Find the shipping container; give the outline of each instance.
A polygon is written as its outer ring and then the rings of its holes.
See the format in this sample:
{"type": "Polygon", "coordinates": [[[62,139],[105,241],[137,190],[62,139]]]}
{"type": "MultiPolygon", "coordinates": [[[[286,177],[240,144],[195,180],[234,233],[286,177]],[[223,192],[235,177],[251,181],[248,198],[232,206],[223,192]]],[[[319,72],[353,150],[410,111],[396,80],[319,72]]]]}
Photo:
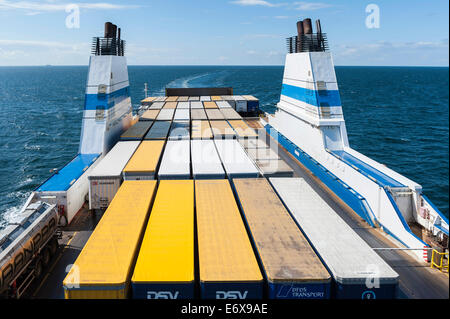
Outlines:
{"type": "Polygon", "coordinates": [[[157,178],[155,176],[159,161],[164,147],[165,141],[161,140],[146,140],[141,143],[137,149],[134,154],[128,162],[123,171],[123,176],[124,180],[150,180],[157,178]]]}
{"type": "Polygon", "coordinates": [[[176,109],[177,107],[177,103],[179,102],[165,102],[165,105],[164,103],[163,109],[176,109]]]}
{"type": "Polygon", "coordinates": [[[333,276],[335,283],[333,297],[347,299],[392,299],[396,297],[399,276],[347,223],[327,204],[303,178],[269,178],[270,182],[302,230],[333,276]]]}
{"type": "Polygon", "coordinates": [[[228,122],[237,134],[238,138],[254,138],[258,137],[257,133],[251,128],[242,120],[228,120],[228,122]]]}
{"type": "Polygon", "coordinates": [[[166,139],[171,126],[172,122],[168,121],[156,121],[146,135],[145,134],[144,140],[153,140],[166,139]]]}
{"type": "Polygon", "coordinates": [[[157,102],[165,102],[166,98],[167,97],[161,96],[157,97],[156,97],[154,101],[157,102]]]}
{"type": "Polygon", "coordinates": [[[170,96],[168,97],[167,97],[165,101],[168,102],[176,102],[178,98],[178,96],[170,96]]]}
{"type": "Polygon", "coordinates": [[[280,159],[278,152],[270,148],[250,148],[246,150],[249,157],[256,161],[272,160],[276,160],[280,159]]]}
{"type": "Polygon", "coordinates": [[[274,191],[267,180],[263,178],[256,179],[233,179],[234,188],[250,233],[250,237],[253,241],[268,283],[268,297],[272,299],[326,299],[330,298],[331,277],[322,263],[274,191]]]}
{"type": "Polygon", "coordinates": [[[119,141],[101,160],[99,164],[88,174],[89,186],[89,209],[102,209],[107,208],[120,186],[122,181],[122,171],[129,160],[136,150],[140,143],[140,141],[119,141]]]}
{"type": "Polygon", "coordinates": [[[237,112],[247,112],[247,100],[242,97],[243,96],[234,95],[233,97],[235,101],[235,108],[237,112]]]}
{"type": "Polygon", "coordinates": [[[221,96],[211,96],[211,100],[214,101],[218,101],[222,100],[221,96]]]}
{"type": "Polygon", "coordinates": [[[228,123],[227,121],[223,120],[213,120],[215,121],[210,121],[210,124],[213,135],[215,139],[222,139],[224,138],[231,139],[235,138],[236,135],[234,131],[228,123]]]}
{"type": "Polygon", "coordinates": [[[209,96],[200,96],[200,101],[211,101],[211,97],[209,96]]]}
{"type": "Polygon", "coordinates": [[[189,131],[190,131],[189,121],[173,121],[171,126],[169,135],[168,139],[171,140],[188,140],[190,139],[190,135],[189,131]]]}
{"type": "Polygon", "coordinates": [[[157,117],[160,111],[159,109],[151,109],[146,111],[140,116],[139,121],[152,121],[156,120],[157,117]]]}
{"type": "Polygon", "coordinates": [[[217,104],[218,108],[222,109],[225,108],[225,109],[228,108],[232,108],[231,104],[229,102],[225,101],[216,101],[216,106],[217,104]]]}
{"type": "Polygon", "coordinates": [[[177,110],[178,109],[190,109],[190,102],[178,102],[177,110]]]}
{"type": "Polygon", "coordinates": [[[210,125],[208,120],[193,120],[192,123],[192,139],[211,139],[214,137],[213,136],[210,125]]]}
{"type": "Polygon", "coordinates": [[[253,96],[251,95],[243,95],[242,97],[247,100],[247,112],[254,112],[258,110],[259,108],[259,100],[253,96]]]}
{"type": "Polygon", "coordinates": [[[257,166],[260,170],[261,174],[265,177],[292,177],[294,173],[292,168],[288,165],[287,166],[286,162],[280,159],[281,160],[257,160],[256,163],[257,166]]]}
{"type": "Polygon", "coordinates": [[[193,179],[221,179],[225,178],[225,172],[215,146],[214,142],[211,140],[191,140],[192,168],[193,179]]]}
{"type": "Polygon", "coordinates": [[[121,135],[120,140],[124,141],[131,140],[138,140],[138,141],[142,140],[147,133],[154,122],[152,121],[139,121],[132,126],[126,131],[121,135]]]}
{"type": "Polygon", "coordinates": [[[164,180],[159,182],[159,186],[140,249],[131,282],[134,299],[193,299],[195,281],[194,266],[194,184],[192,180],[179,181],[175,180],[164,180]]]}
{"type": "Polygon", "coordinates": [[[204,107],[202,102],[196,101],[192,101],[194,102],[190,102],[190,108],[193,109],[203,109],[204,107]]]}
{"type": "Polygon", "coordinates": [[[206,299],[258,299],[263,297],[263,279],[231,188],[228,180],[195,180],[195,199],[197,222],[198,252],[200,276],[200,282],[201,298],[206,299]]]}
{"type": "Polygon", "coordinates": [[[219,155],[229,179],[230,178],[247,177],[245,178],[257,177],[259,176],[259,172],[257,168],[251,159],[247,155],[241,145],[235,140],[221,140],[215,139],[214,141],[219,155]]]}
{"type": "Polygon", "coordinates": [[[191,119],[194,120],[207,120],[207,116],[204,109],[191,109],[191,119]]]}
{"type": "Polygon", "coordinates": [[[171,141],[169,140],[166,145],[158,172],[158,179],[190,179],[190,140],[175,140],[171,141]]]}
{"type": "Polygon", "coordinates": [[[175,109],[162,109],[158,115],[157,120],[158,121],[171,121],[173,118],[175,111],[175,109]]]}
{"type": "Polygon", "coordinates": [[[174,120],[182,120],[189,121],[190,119],[190,110],[188,109],[183,109],[179,108],[175,111],[174,120]]]}
{"type": "Polygon", "coordinates": [[[248,119],[250,120],[246,120],[247,126],[248,124],[251,128],[256,129],[263,129],[263,127],[260,121],[258,120],[252,120],[248,119]]]}
{"type": "Polygon", "coordinates": [[[222,113],[221,113],[219,109],[215,108],[216,109],[205,109],[205,111],[209,120],[224,120],[225,118],[222,113]]]}
{"type": "Polygon", "coordinates": [[[163,102],[153,102],[151,106],[150,105],[149,109],[162,109],[165,103],[163,102]]]}
{"type": "Polygon", "coordinates": [[[177,101],[181,102],[185,102],[188,101],[189,97],[187,96],[182,96],[178,97],[177,101]]]}
{"type": "Polygon", "coordinates": [[[148,97],[142,100],[141,101],[141,105],[148,106],[150,106],[152,103],[156,98],[157,97],[148,97]]]}
{"type": "Polygon", "coordinates": [[[217,109],[218,107],[216,103],[212,101],[206,101],[208,102],[203,102],[204,108],[207,109],[217,109]]]}
{"type": "Polygon", "coordinates": [[[229,102],[227,103],[234,109],[236,109],[236,102],[234,98],[234,96],[230,95],[226,96],[222,96],[223,101],[229,102]]]}
{"type": "Polygon", "coordinates": [[[188,99],[188,101],[199,101],[199,96],[190,96],[188,99]]]}
{"type": "Polygon", "coordinates": [[[242,118],[234,109],[229,107],[230,108],[221,108],[220,111],[224,117],[225,119],[230,120],[242,120],[242,118]]]}
{"type": "Polygon", "coordinates": [[[148,216],[148,212],[154,197],[156,186],[156,181],[124,181],[116,195],[94,230],[63,282],[64,293],[66,299],[121,299],[128,298],[130,294],[130,279],[148,216]]]}

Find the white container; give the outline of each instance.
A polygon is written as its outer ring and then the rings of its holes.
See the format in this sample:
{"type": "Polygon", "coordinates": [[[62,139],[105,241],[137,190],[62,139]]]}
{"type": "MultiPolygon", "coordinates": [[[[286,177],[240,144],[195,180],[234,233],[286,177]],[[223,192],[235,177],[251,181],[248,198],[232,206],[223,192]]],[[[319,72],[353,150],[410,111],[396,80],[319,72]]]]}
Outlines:
{"type": "Polygon", "coordinates": [[[278,153],[270,148],[248,148],[247,151],[248,156],[254,160],[255,161],[276,160],[280,159],[278,153]]]}
{"type": "Polygon", "coordinates": [[[243,148],[236,140],[227,139],[221,140],[214,140],[217,150],[226,172],[229,178],[250,177],[259,177],[259,171],[252,160],[248,157],[243,148]]]}
{"type": "Polygon", "coordinates": [[[247,100],[241,96],[233,96],[235,101],[235,110],[238,112],[247,112],[247,100]]]}
{"type": "Polygon", "coordinates": [[[89,209],[103,209],[108,207],[120,186],[122,181],[122,171],[125,166],[139,145],[141,141],[119,141],[108,153],[92,171],[88,176],[89,184],[89,209]]]}
{"type": "Polygon", "coordinates": [[[177,109],[190,109],[190,102],[178,102],[177,109]]]}
{"type": "Polygon", "coordinates": [[[164,153],[162,158],[160,167],[158,173],[158,179],[190,179],[190,140],[183,140],[175,141],[169,140],[166,145],[164,153]]]}
{"type": "Polygon", "coordinates": [[[190,110],[188,109],[176,109],[175,113],[174,118],[175,121],[179,120],[184,121],[189,121],[190,119],[190,110]]]}
{"type": "Polygon", "coordinates": [[[173,117],[175,110],[176,109],[162,109],[158,115],[156,120],[159,121],[171,121],[173,117]]]}
{"type": "Polygon", "coordinates": [[[216,101],[216,103],[219,109],[220,108],[232,108],[232,105],[227,101],[216,101]]]}
{"type": "Polygon", "coordinates": [[[209,96],[200,96],[200,101],[211,101],[211,97],[209,96]]]}
{"type": "MultiPolygon", "coordinates": [[[[313,189],[303,178],[280,178],[269,179],[277,193],[285,204],[328,268],[341,289],[337,293],[338,295],[345,292],[348,286],[350,293],[354,293],[355,287],[360,286],[364,294],[367,279],[373,278],[379,280],[380,287],[386,286],[395,286],[398,282],[399,275],[362,239],[358,235],[313,189]]],[[[382,292],[382,288],[376,288],[374,293],[382,292]]],[[[361,299],[361,293],[354,296],[361,299]]]]}
{"type": "Polygon", "coordinates": [[[194,101],[195,102],[190,102],[190,108],[193,109],[203,109],[204,107],[203,108],[203,104],[202,102],[194,101]]]}
{"type": "Polygon", "coordinates": [[[190,122],[188,121],[173,121],[171,126],[169,135],[168,139],[171,140],[189,140],[190,138],[190,122]]]}
{"type": "Polygon", "coordinates": [[[225,178],[225,172],[222,166],[221,161],[217,152],[214,142],[211,140],[191,140],[192,166],[193,177],[196,179],[218,179],[225,178]]]}
{"type": "Polygon", "coordinates": [[[188,99],[188,101],[199,101],[199,96],[190,96],[188,99]]]}
{"type": "Polygon", "coordinates": [[[162,96],[160,97],[156,97],[154,101],[155,102],[164,102],[166,99],[167,98],[162,96]]]}

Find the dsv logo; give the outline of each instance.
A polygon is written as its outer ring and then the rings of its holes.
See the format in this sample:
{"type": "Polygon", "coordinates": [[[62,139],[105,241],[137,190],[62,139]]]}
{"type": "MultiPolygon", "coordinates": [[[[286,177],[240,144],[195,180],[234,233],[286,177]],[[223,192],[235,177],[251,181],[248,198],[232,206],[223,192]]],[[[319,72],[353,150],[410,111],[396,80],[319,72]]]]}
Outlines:
{"type": "Polygon", "coordinates": [[[247,297],[248,293],[248,291],[243,292],[243,293],[239,291],[216,291],[216,299],[244,299],[247,297]]]}
{"type": "Polygon", "coordinates": [[[161,291],[157,292],[153,291],[147,291],[147,299],[177,299],[179,295],[179,293],[178,291],[174,292],[166,291],[161,291]]]}

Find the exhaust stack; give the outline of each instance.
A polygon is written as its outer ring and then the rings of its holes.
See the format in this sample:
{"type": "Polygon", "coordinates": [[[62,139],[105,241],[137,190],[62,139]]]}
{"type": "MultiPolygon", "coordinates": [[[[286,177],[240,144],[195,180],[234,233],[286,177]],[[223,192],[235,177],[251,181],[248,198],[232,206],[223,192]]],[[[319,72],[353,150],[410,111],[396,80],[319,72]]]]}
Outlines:
{"type": "Polygon", "coordinates": [[[291,37],[287,39],[288,51],[290,53],[313,52],[323,52],[328,50],[328,46],[326,36],[322,31],[321,26],[320,20],[315,20],[316,28],[316,33],[314,33],[312,22],[311,18],[306,18],[306,19],[298,21],[296,25],[297,27],[297,36],[291,37]]]}

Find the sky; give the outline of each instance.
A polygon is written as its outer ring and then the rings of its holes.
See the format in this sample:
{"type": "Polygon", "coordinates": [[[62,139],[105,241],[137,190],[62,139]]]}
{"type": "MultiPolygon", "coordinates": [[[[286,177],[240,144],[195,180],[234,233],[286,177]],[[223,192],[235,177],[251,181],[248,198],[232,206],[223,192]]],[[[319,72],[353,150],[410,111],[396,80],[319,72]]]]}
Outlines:
{"type": "Polygon", "coordinates": [[[283,65],[286,52],[286,38],[296,34],[296,22],[305,18],[320,19],[323,31],[327,34],[335,65],[411,66],[449,66],[449,0],[420,1],[416,0],[323,0],[319,1],[259,0],[98,0],[79,2],[60,0],[0,0],[0,66],[39,65],[88,65],[91,42],[93,36],[103,36],[104,22],[110,21],[122,28],[122,38],[127,41],[126,53],[128,65],[283,65]],[[380,19],[375,19],[378,10],[380,19]]]}

